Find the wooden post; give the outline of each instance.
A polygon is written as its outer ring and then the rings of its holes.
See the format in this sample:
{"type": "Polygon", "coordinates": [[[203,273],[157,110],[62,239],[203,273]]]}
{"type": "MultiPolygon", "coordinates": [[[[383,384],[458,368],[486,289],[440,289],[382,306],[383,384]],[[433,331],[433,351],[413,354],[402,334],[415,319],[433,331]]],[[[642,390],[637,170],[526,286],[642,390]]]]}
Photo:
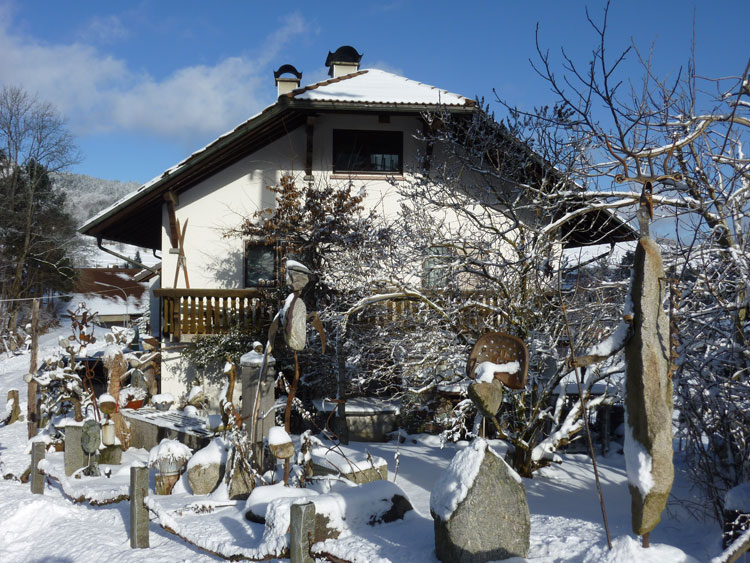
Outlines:
{"type": "Polygon", "coordinates": [[[149,548],[149,515],[143,499],[147,496],[149,479],[149,471],[147,467],[133,465],[130,469],[130,542],[131,548],[149,548]]]}
{"type": "Polygon", "coordinates": [[[45,458],[46,446],[45,442],[38,441],[33,443],[31,455],[31,467],[30,484],[32,494],[43,494],[44,490],[44,482],[45,478],[43,473],[38,468],[38,463],[45,458]]]}
{"type": "Polygon", "coordinates": [[[290,508],[290,557],[291,563],[313,563],[314,560],[310,553],[310,548],[313,542],[315,518],[315,505],[311,501],[303,504],[293,504],[290,508]]]}
{"type": "MultiPolygon", "coordinates": [[[[115,401],[119,403],[120,395],[121,380],[123,376],[128,370],[129,366],[120,350],[115,354],[110,354],[106,356],[103,364],[107,372],[107,379],[108,381],[107,392],[114,397],[115,401]]],[[[130,426],[119,410],[110,415],[110,419],[114,422],[115,428],[115,433],[121,444],[123,452],[129,448],[131,436],[130,431],[130,426]]]]}
{"type": "MultiPolygon", "coordinates": [[[[30,439],[36,435],[39,423],[40,414],[37,405],[37,382],[31,377],[28,384],[27,411],[27,418],[28,438],[30,439]]],[[[30,360],[29,373],[33,377],[36,373],[37,369],[39,326],[39,300],[34,298],[32,306],[32,336],[30,360]]]]}

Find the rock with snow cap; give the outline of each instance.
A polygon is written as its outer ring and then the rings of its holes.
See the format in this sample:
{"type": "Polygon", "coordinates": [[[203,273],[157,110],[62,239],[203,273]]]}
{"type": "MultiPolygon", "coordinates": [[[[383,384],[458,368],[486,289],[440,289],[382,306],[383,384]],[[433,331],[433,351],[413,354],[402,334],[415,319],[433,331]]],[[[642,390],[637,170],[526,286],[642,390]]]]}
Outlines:
{"type": "Polygon", "coordinates": [[[189,484],[193,494],[202,495],[211,493],[218,485],[224,474],[224,470],[227,457],[227,445],[222,438],[214,438],[209,445],[198,451],[191,457],[187,465],[187,476],[189,484]]]}
{"type": "Polygon", "coordinates": [[[278,459],[289,459],[294,455],[295,451],[292,440],[283,427],[275,426],[269,430],[268,439],[268,444],[272,454],[278,459]]]}
{"type": "MultiPolygon", "coordinates": [[[[289,487],[278,487],[272,491],[262,491],[268,498],[263,508],[259,506],[252,511],[259,513],[265,508],[265,521],[264,540],[285,535],[289,532],[291,505],[312,502],[315,506],[314,543],[350,534],[354,531],[402,519],[413,508],[405,492],[394,483],[387,481],[377,481],[357,486],[339,488],[334,492],[316,494],[308,489],[296,489],[289,487]]],[[[259,489],[270,489],[270,487],[259,487],[259,489]]],[[[247,502],[256,500],[252,498],[247,502]]]]}
{"type": "Polygon", "coordinates": [[[387,480],[388,470],[387,461],[379,456],[373,456],[360,453],[352,453],[345,455],[341,452],[322,446],[315,446],[311,452],[311,463],[312,475],[316,476],[331,475],[339,475],[357,484],[361,484],[379,480],[387,480]]]}
{"type": "Polygon", "coordinates": [[[513,557],[526,557],[530,543],[530,517],[525,488],[519,476],[496,454],[491,450],[483,439],[477,438],[471,445],[457,453],[449,466],[437,481],[431,495],[430,504],[431,513],[434,519],[436,554],[441,561],[455,563],[476,563],[513,557]]]}

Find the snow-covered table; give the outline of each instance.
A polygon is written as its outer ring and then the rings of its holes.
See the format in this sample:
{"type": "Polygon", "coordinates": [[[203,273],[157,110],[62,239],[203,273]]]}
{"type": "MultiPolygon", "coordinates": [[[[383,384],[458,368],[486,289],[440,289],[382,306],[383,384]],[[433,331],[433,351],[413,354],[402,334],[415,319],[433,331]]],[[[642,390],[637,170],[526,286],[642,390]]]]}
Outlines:
{"type": "Polygon", "coordinates": [[[131,447],[142,448],[149,450],[158,444],[163,438],[175,439],[196,451],[207,445],[214,433],[207,429],[205,423],[202,419],[187,415],[179,411],[160,411],[150,408],[142,408],[137,410],[125,409],[121,411],[124,417],[130,422],[131,434],[131,447]]]}

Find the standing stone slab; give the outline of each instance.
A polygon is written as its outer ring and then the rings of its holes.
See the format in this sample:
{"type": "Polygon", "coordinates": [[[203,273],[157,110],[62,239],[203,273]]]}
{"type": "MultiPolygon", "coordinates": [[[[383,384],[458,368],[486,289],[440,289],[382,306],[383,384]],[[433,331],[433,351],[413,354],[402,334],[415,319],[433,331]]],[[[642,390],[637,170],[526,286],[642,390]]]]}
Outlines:
{"type": "Polygon", "coordinates": [[[520,478],[504,461],[491,450],[483,439],[477,438],[471,445],[457,453],[450,465],[437,481],[430,498],[431,512],[434,519],[436,554],[440,561],[454,563],[475,563],[526,556],[530,546],[530,517],[525,488],[520,478]]]}
{"type": "Polygon", "coordinates": [[[82,433],[82,425],[72,423],[65,426],[65,443],[64,458],[65,472],[66,476],[70,476],[79,469],[88,465],[88,457],[85,453],[81,445],[82,433]]]}
{"type": "Polygon", "coordinates": [[[148,492],[149,478],[149,471],[147,467],[134,465],[130,469],[130,540],[131,548],[149,548],[149,514],[144,502],[148,492]]]}
{"type": "Polygon", "coordinates": [[[310,553],[310,549],[314,535],[315,525],[315,505],[311,502],[301,504],[295,504],[290,507],[290,557],[291,563],[313,563],[313,558],[310,553]]]}
{"type": "MultiPolygon", "coordinates": [[[[269,355],[262,381],[260,383],[260,395],[258,403],[258,420],[255,429],[255,436],[250,437],[253,444],[254,457],[259,467],[264,468],[267,463],[273,461],[264,459],[263,438],[267,438],[270,430],[275,424],[272,408],[275,402],[274,393],[275,371],[275,359],[269,355]],[[270,413],[262,418],[265,413],[270,413]]],[[[241,415],[245,423],[245,427],[248,433],[250,432],[258,389],[258,385],[263,361],[263,346],[256,342],[253,350],[243,355],[240,360],[241,367],[242,399],[241,415]]]]}
{"type": "Polygon", "coordinates": [[[43,494],[44,490],[44,475],[38,468],[38,463],[45,458],[46,444],[43,442],[38,441],[33,443],[31,457],[31,468],[30,485],[32,494],[43,494]]]}
{"type": "Polygon", "coordinates": [[[636,249],[631,295],[633,309],[633,336],[625,346],[626,372],[625,395],[626,419],[625,454],[632,504],[632,528],[634,533],[640,535],[648,533],[658,524],[672,486],[674,476],[672,438],[672,382],[669,376],[669,321],[664,309],[666,279],[658,246],[650,237],[642,237],[636,249]]]}

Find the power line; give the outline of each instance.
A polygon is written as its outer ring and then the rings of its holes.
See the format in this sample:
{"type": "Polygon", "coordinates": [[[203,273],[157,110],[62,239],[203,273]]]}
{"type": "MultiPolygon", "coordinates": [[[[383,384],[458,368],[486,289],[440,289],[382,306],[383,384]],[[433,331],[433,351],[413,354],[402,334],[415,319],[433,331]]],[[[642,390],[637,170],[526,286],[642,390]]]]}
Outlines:
{"type": "Polygon", "coordinates": [[[95,291],[89,291],[85,293],[80,293],[58,294],[52,296],[46,297],[15,298],[7,299],[0,299],[0,303],[14,302],[27,301],[32,301],[36,299],[55,299],[67,297],[74,297],[80,295],[101,294],[106,293],[110,293],[114,291],[119,291],[120,287],[116,289],[114,289],[95,291]]]}

